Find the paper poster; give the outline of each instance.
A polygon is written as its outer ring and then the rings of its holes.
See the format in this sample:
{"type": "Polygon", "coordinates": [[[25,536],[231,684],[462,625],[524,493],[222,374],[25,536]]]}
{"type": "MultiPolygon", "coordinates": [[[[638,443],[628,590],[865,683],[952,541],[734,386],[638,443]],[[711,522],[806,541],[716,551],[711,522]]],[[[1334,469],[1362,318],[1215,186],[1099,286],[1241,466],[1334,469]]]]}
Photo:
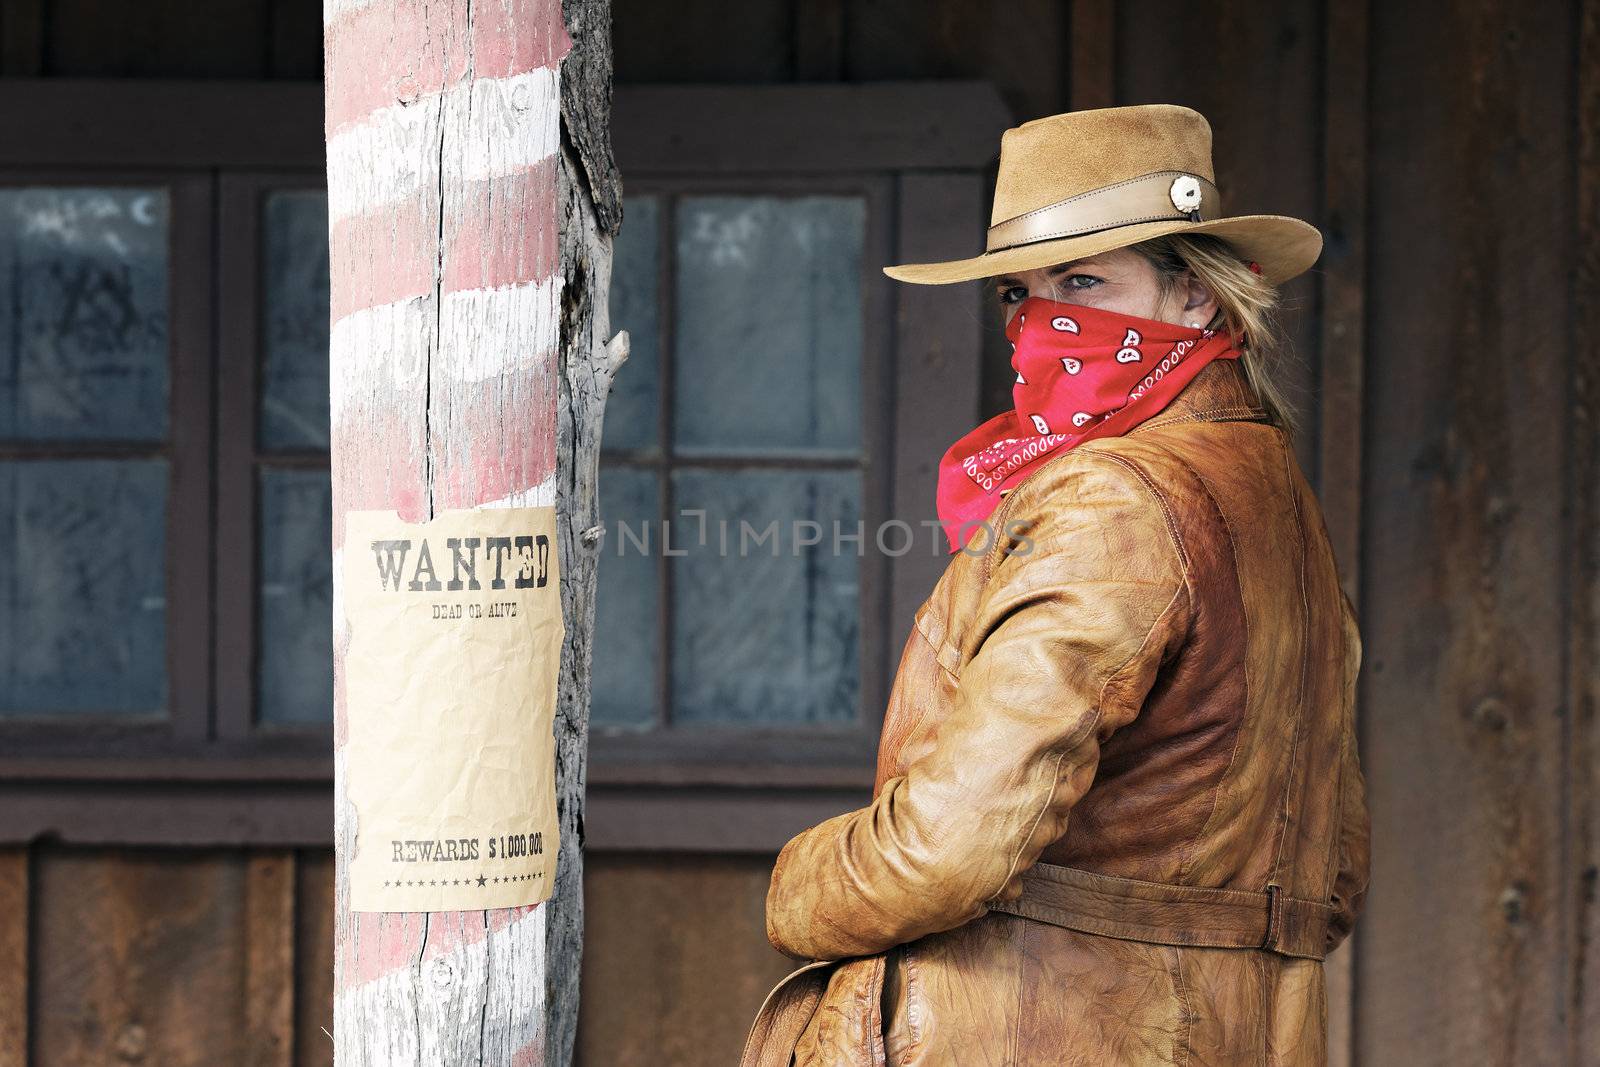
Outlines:
{"type": "Polygon", "coordinates": [[[351,908],[356,911],[481,910],[537,903],[551,896],[559,840],[555,803],[553,721],[563,630],[553,507],[454,510],[421,524],[404,523],[393,511],[351,511],[347,516],[342,591],[350,638],[344,661],[348,724],[346,794],[356,813],[357,833],[350,869],[351,908]]]}

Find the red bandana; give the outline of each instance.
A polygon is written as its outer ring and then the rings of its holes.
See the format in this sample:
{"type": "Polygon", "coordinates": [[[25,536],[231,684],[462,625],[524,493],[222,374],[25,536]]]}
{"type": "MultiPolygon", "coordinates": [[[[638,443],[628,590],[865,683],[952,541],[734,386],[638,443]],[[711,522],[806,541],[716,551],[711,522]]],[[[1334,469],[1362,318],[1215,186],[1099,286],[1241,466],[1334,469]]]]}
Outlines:
{"type": "MultiPolygon", "coordinates": [[[[1014,409],[989,419],[951,445],[941,461],[936,506],[953,552],[958,551],[995,509],[1002,495],[1049,457],[1090,439],[1120,435],[1160,412],[1211,359],[1239,357],[1228,335],[1034,297],[1024,300],[1005,331],[1014,348],[1014,409]]],[[[992,544],[992,534],[983,534],[979,543],[992,544]]]]}

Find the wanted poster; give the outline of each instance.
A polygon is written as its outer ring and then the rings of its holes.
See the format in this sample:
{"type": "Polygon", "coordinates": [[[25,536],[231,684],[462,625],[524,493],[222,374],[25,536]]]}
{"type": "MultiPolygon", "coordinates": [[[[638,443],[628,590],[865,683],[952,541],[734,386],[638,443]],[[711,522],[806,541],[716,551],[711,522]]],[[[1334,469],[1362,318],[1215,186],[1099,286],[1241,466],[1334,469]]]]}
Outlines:
{"type": "Polygon", "coordinates": [[[350,864],[351,908],[356,911],[424,911],[496,909],[537,903],[551,896],[558,845],[554,779],[554,709],[563,632],[553,507],[457,509],[420,524],[405,523],[392,511],[357,511],[347,515],[341,594],[350,635],[344,663],[348,726],[346,790],[356,818],[355,848],[350,864]]]}

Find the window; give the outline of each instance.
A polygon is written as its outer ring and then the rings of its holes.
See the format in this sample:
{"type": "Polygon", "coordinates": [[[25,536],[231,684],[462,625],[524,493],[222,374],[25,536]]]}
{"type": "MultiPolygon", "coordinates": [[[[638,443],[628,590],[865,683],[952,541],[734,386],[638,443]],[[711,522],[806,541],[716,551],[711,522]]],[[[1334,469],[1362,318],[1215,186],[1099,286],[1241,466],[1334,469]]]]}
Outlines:
{"type": "Polygon", "coordinates": [[[234,737],[266,732],[292,736],[293,729],[332,722],[332,656],[331,491],[329,461],[329,284],[327,196],[320,175],[311,173],[290,184],[280,177],[241,174],[224,179],[223,197],[235,259],[244,275],[228,295],[232,320],[242,327],[229,338],[230,355],[220,381],[225,425],[220,426],[219,505],[241,542],[253,545],[254,572],[244,589],[245,571],[234,572],[236,598],[222,625],[233,646],[250,650],[249,656],[219,667],[219,706],[234,737]]]}
{"type": "Polygon", "coordinates": [[[206,275],[183,255],[203,243],[207,189],[184,176],[128,170],[115,175],[43,171],[0,176],[0,516],[0,722],[9,752],[52,753],[81,749],[87,738],[125,742],[132,753],[204,732],[206,649],[190,643],[202,625],[208,578],[206,531],[183,521],[205,513],[210,467],[205,443],[187,431],[188,419],[203,412],[208,382],[203,318],[193,304],[206,275]]]}
{"type": "Polygon", "coordinates": [[[607,534],[598,598],[592,731],[603,738],[648,737],[659,760],[662,743],[681,739],[705,763],[754,732],[860,742],[868,719],[861,666],[882,653],[878,626],[862,624],[881,617],[882,572],[863,531],[885,511],[870,466],[885,407],[866,352],[874,340],[864,311],[868,261],[881,258],[869,220],[884,209],[881,182],[723,185],[689,180],[670,184],[637,182],[617,244],[612,287],[612,323],[630,331],[631,351],[608,403],[600,493],[607,534]]]}
{"type": "Polygon", "coordinates": [[[24,186],[0,190],[0,435],[7,443],[7,458],[0,460],[0,507],[11,533],[0,548],[0,714],[8,716],[164,716],[168,699],[164,516],[169,486],[169,196],[163,187],[24,186]]]}
{"type": "MultiPolygon", "coordinates": [[[[68,840],[167,843],[325,843],[331,839],[331,615],[326,204],[320,86],[130,84],[112,98],[60,80],[23,94],[42,122],[35,163],[0,174],[0,602],[0,784],[13,840],[55,831],[68,840]],[[172,138],[171,113],[194,115],[194,143],[172,138]],[[277,116],[270,123],[237,123],[239,112],[277,116]]],[[[599,595],[587,828],[591,847],[766,849],[865,791],[892,660],[945,557],[884,555],[872,534],[890,516],[916,521],[932,507],[932,468],[950,430],[976,416],[978,315],[949,292],[889,290],[882,263],[939,254],[980,232],[984,167],[1005,116],[986,85],[619,89],[614,132],[628,186],[628,225],[618,244],[612,318],[634,341],[606,415],[600,496],[607,532],[599,595]],[[919,403],[895,402],[910,381],[919,403]]]]}

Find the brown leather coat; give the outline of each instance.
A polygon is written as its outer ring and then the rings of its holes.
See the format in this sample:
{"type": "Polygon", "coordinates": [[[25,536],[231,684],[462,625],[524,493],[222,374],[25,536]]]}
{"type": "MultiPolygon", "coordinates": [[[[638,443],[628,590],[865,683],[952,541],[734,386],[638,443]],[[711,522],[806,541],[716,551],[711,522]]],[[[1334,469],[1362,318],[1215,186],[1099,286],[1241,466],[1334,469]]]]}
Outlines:
{"type": "Polygon", "coordinates": [[[874,801],[795,836],[778,855],[767,902],[768,937],[782,952],[811,963],[775,989],[750,1032],[745,1063],[875,1065],[1322,1064],[1325,1060],[1324,954],[1345,939],[1363,903],[1368,879],[1368,815],[1352,720],[1361,647],[1352,610],[1340,587],[1321,512],[1283,432],[1270,423],[1234,359],[1211,362],[1162,413],[1122,437],[1092,441],[1053,458],[1011,491],[991,518],[990,551],[956,554],[916,618],[885,715],[874,801]]]}

